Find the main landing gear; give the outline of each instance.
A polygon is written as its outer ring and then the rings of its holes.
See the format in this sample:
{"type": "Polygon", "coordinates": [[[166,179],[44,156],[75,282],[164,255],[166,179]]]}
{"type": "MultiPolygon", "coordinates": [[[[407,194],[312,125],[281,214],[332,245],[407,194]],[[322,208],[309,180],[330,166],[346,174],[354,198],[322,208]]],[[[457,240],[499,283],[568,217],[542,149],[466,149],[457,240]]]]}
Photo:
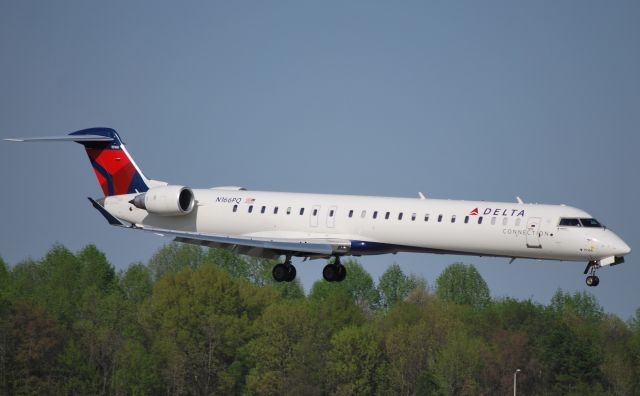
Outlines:
{"type": "Polygon", "coordinates": [[[336,255],[334,263],[330,263],[325,266],[323,270],[323,276],[326,281],[331,282],[339,282],[343,281],[346,277],[346,269],[340,262],[340,257],[336,255]]]}
{"type": "MultiPolygon", "coordinates": [[[[280,263],[274,266],[272,272],[273,279],[277,282],[290,282],[294,280],[296,276],[296,269],[291,262],[291,256],[286,256],[284,263],[280,263]]],[[[323,276],[326,281],[331,282],[342,282],[346,277],[346,268],[340,262],[340,257],[336,256],[334,262],[326,265],[323,270],[323,276]]]]}
{"type": "Polygon", "coordinates": [[[596,271],[600,266],[598,262],[594,261],[590,261],[587,265],[584,272],[585,276],[588,272],[590,276],[587,276],[586,281],[587,286],[592,287],[598,286],[599,282],[599,277],[595,275],[596,271]]]}
{"type": "Polygon", "coordinates": [[[295,267],[291,264],[291,256],[286,256],[285,262],[275,265],[272,271],[272,275],[275,281],[280,282],[284,281],[286,282],[290,282],[294,280],[297,272],[295,267]]]}

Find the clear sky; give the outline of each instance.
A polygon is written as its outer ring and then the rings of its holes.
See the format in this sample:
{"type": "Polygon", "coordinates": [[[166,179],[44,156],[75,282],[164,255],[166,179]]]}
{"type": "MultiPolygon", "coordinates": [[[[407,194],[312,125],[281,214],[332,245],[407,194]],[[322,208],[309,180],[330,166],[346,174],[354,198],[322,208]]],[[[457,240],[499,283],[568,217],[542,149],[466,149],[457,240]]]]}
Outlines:
{"type": "MultiPolygon", "coordinates": [[[[459,260],[476,265],[496,297],[509,296],[547,303],[556,289],[593,291],[605,309],[627,319],[640,305],[640,230],[637,213],[640,136],[640,1],[427,2],[329,1],[140,2],[40,1],[0,0],[0,137],[58,135],[93,126],[110,126],[119,131],[136,160],[148,177],[195,187],[241,185],[250,189],[417,197],[418,190],[437,198],[513,201],[520,195],[526,202],[566,203],[586,210],[621,236],[634,250],[624,265],[600,270],[600,287],[586,288],[582,263],[496,259],[410,254],[359,259],[376,280],[392,261],[432,283],[446,265],[459,260]]],[[[57,241],[76,251],[91,242],[98,246],[118,269],[149,258],[168,239],[109,227],[85,198],[102,196],[84,151],[77,144],[21,144],[0,142],[0,208],[0,255],[11,265],[29,257],[40,258],[57,241]]],[[[307,289],[320,278],[324,261],[297,262],[298,274],[307,289]]]]}

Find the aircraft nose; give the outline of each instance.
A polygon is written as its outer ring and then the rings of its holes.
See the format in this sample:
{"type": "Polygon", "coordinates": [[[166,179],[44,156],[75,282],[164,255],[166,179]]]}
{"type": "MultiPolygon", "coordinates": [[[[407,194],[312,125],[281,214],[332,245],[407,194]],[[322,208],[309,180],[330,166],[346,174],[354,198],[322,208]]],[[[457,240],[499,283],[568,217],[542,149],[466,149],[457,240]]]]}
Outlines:
{"type": "Polygon", "coordinates": [[[619,247],[620,253],[618,254],[625,256],[623,255],[628,255],[631,251],[631,250],[630,246],[625,243],[625,242],[621,240],[621,243],[619,247]]]}
{"type": "Polygon", "coordinates": [[[613,248],[615,256],[623,256],[628,254],[632,251],[628,244],[626,244],[624,240],[622,240],[619,236],[612,232],[611,235],[612,233],[611,247],[613,248]]]}

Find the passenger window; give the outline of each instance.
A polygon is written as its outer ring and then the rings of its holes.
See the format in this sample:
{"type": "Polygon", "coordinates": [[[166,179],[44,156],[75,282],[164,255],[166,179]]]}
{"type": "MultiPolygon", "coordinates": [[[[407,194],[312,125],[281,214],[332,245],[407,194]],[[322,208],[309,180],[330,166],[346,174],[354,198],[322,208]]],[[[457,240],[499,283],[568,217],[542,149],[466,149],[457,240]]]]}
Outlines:
{"type": "Polygon", "coordinates": [[[273,213],[276,214],[278,213],[278,207],[276,206],[275,205],[273,213]]]}
{"type": "Polygon", "coordinates": [[[304,214],[304,210],[306,209],[302,208],[301,208],[299,212],[300,215],[303,215],[304,214]]]}
{"type": "Polygon", "coordinates": [[[238,206],[236,203],[233,207],[233,211],[235,214],[236,210],[237,212],[238,206]]]}
{"type": "Polygon", "coordinates": [[[497,221],[496,217],[492,217],[491,221],[491,225],[495,225],[496,223],[496,219],[497,221]]]}
{"type": "Polygon", "coordinates": [[[266,206],[262,206],[261,209],[261,214],[264,214],[266,210],[266,206]]]}
{"type": "Polygon", "coordinates": [[[386,212],[385,216],[385,220],[388,220],[390,216],[390,212],[386,212]]]}
{"type": "Polygon", "coordinates": [[[354,211],[352,210],[350,210],[348,216],[350,218],[352,218],[354,211]]]}
{"type": "Polygon", "coordinates": [[[318,211],[319,210],[315,209],[313,211],[313,216],[317,216],[318,211]]]}
{"type": "Polygon", "coordinates": [[[425,222],[428,222],[429,220],[429,214],[425,214],[424,219],[425,222]]]}
{"type": "Polygon", "coordinates": [[[373,219],[377,219],[378,211],[374,211],[373,214],[373,219]]]}
{"type": "Polygon", "coordinates": [[[521,219],[519,218],[517,218],[515,222],[515,226],[518,227],[516,226],[520,226],[521,222],[521,219]]]}
{"type": "Polygon", "coordinates": [[[416,213],[412,213],[411,220],[414,221],[415,221],[417,216],[416,213]]]}
{"type": "Polygon", "coordinates": [[[398,220],[402,220],[403,216],[403,214],[401,211],[398,216],[398,220]]]}
{"type": "Polygon", "coordinates": [[[334,210],[332,210],[334,209],[330,210],[329,216],[332,217],[334,216],[334,210]]]}
{"type": "Polygon", "coordinates": [[[253,205],[250,205],[248,208],[248,213],[252,213],[253,209],[253,205]]]}
{"type": "Polygon", "coordinates": [[[451,223],[455,223],[456,219],[456,215],[452,215],[451,222],[451,223]]]}
{"type": "Polygon", "coordinates": [[[361,218],[363,218],[363,220],[366,216],[366,210],[362,210],[361,214],[361,218]]]}
{"type": "Polygon", "coordinates": [[[441,213],[438,217],[438,220],[436,221],[441,222],[443,217],[443,216],[441,213]]]}
{"type": "Polygon", "coordinates": [[[465,216],[464,222],[466,225],[469,221],[469,216],[465,216]]]}
{"type": "Polygon", "coordinates": [[[483,218],[481,215],[479,218],[478,216],[478,224],[482,224],[483,218]]]}
{"type": "Polygon", "coordinates": [[[292,211],[292,208],[291,207],[287,207],[287,212],[286,210],[287,215],[290,215],[292,211]]]}
{"type": "Polygon", "coordinates": [[[504,217],[502,223],[503,226],[506,226],[508,223],[508,217],[504,217]]]}

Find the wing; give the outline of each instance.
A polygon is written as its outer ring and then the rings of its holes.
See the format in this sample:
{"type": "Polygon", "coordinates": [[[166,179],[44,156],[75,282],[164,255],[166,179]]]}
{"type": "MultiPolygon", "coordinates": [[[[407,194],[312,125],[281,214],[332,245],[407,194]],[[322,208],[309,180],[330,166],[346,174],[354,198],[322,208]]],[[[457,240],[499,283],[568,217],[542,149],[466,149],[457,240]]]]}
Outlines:
{"type": "Polygon", "coordinates": [[[351,240],[341,239],[315,238],[298,238],[294,239],[238,236],[233,236],[221,234],[214,234],[156,228],[125,223],[112,215],[96,200],[89,198],[92,204],[105,218],[111,225],[120,226],[125,228],[151,232],[161,236],[172,236],[175,241],[216,248],[221,248],[233,251],[237,253],[257,257],[276,258],[282,255],[287,255],[305,257],[327,257],[337,254],[343,254],[349,251],[351,244],[351,240]]]}
{"type": "Polygon", "coordinates": [[[257,237],[234,236],[162,229],[136,226],[135,229],[154,233],[163,236],[173,236],[175,241],[217,248],[223,248],[241,254],[257,257],[275,258],[282,255],[288,255],[306,257],[327,257],[348,252],[351,244],[349,240],[316,238],[300,239],[269,238],[257,237]]]}

